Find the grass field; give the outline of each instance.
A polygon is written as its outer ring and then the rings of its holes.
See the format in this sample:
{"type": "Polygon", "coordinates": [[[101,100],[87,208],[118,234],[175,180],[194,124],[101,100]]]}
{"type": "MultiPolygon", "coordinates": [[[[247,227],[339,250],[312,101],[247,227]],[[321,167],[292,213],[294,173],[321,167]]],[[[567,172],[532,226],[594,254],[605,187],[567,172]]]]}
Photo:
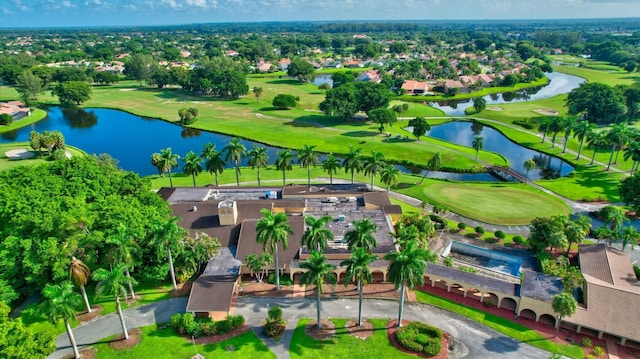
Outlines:
{"type": "Polygon", "coordinates": [[[375,332],[372,336],[364,340],[350,336],[345,328],[348,319],[330,319],[336,325],[336,337],[325,341],[319,341],[309,337],[304,333],[304,328],[312,319],[301,319],[298,323],[294,332],[289,351],[292,359],[313,359],[317,358],[330,359],[359,358],[415,358],[414,356],[407,354],[396,349],[389,341],[387,337],[386,326],[388,321],[383,319],[369,319],[374,326],[375,332]]]}
{"type": "Polygon", "coordinates": [[[449,311],[460,314],[479,323],[487,326],[501,333],[517,340],[548,351],[566,356],[571,358],[580,359],[584,357],[584,351],[577,345],[562,345],[551,342],[537,332],[521,325],[505,319],[501,317],[486,313],[474,308],[468,307],[443,298],[438,297],[428,293],[416,291],[416,295],[418,302],[425,303],[448,310],[449,311]]]}
{"type": "MultiPolygon", "coordinates": [[[[0,144],[0,171],[6,170],[14,167],[26,165],[40,164],[48,162],[48,161],[45,157],[41,157],[36,154],[35,156],[27,159],[17,160],[11,160],[6,157],[5,152],[16,149],[24,148],[32,152],[29,142],[15,142],[11,143],[0,144]]],[[[87,154],[79,149],[72,146],[67,145],[66,148],[73,156],[83,156],[87,154]]]]}
{"type": "Polygon", "coordinates": [[[441,204],[454,212],[467,217],[476,219],[483,222],[506,225],[514,225],[529,224],[534,217],[545,217],[562,214],[568,215],[571,209],[562,201],[530,187],[520,184],[498,184],[464,183],[458,184],[446,183],[430,185],[424,188],[425,195],[431,203],[441,204]]]}
{"type": "Polygon", "coordinates": [[[112,358],[125,359],[153,358],[158,359],[190,358],[197,352],[207,358],[260,359],[275,359],[276,357],[260,340],[252,331],[218,343],[205,345],[194,345],[189,339],[179,336],[172,327],[159,329],[154,325],[142,327],[142,336],[140,344],[129,350],[116,350],[110,347],[107,340],[94,346],[97,352],[97,359],[108,359],[112,358]]]}

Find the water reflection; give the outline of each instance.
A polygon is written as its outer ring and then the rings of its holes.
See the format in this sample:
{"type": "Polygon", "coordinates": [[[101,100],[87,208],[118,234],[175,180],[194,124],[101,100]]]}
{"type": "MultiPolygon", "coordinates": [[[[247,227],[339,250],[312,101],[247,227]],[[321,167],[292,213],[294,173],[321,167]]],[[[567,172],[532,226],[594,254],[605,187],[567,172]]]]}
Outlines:
{"type": "Polygon", "coordinates": [[[72,128],[90,128],[97,124],[98,119],[94,111],[85,111],[84,109],[71,107],[63,107],[62,110],[64,117],[70,124],[72,128]]]}

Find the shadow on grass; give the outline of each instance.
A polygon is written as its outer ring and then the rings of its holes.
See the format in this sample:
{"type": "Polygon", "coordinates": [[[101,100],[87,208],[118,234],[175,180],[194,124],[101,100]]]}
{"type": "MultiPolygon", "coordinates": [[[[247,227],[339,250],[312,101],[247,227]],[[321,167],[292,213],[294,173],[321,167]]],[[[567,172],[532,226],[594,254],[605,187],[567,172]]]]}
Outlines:
{"type": "Polygon", "coordinates": [[[349,131],[351,132],[346,132],[341,134],[342,136],[351,137],[373,137],[378,135],[378,132],[370,131],[349,131]]]}
{"type": "Polygon", "coordinates": [[[275,80],[267,81],[265,83],[269,84],[288,85],[295,85],[297,86],[307,84],[307,83],[299,81],[300,80],[290,79],[279,79],[275,80]]]}

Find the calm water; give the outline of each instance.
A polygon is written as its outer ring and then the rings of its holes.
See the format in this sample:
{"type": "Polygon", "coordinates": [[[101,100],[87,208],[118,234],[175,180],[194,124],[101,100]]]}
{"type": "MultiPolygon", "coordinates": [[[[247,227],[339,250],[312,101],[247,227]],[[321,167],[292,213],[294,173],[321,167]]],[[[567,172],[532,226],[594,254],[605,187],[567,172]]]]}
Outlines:
{"type": "Polygon", "coordinates": [[[498,131],[490,127],[477,123],[459,121],[455,121],[435,126],[426,134],[432,137],[444,140],[468,147],[472,147],[473,137],[477,135],[483,137],[483,150],[499,153],[508,159],[511,167],[522,174],[526,174],[524,167],[524,162],[529,159],[534,159],[538,167],[528,173],[531,179],[554,178],[565,176],[575,169],[572,166],[558,158],[541,153],[516,144],[507,138],[498,131]]]}

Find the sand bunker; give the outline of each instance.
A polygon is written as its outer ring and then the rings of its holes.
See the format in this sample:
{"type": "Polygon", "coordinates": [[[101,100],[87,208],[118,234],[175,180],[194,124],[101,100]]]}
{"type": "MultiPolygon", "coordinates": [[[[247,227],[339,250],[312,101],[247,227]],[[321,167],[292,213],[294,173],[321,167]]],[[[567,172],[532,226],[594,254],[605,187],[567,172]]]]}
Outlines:
{"type": "Polygon", "coordinates": [[[118,91],[124,91],[122,92],[130,91],[134,91],[137,89],[133,88],[123,88],[125,89],[121,89],[118,91]]]}
{"type": "Polygon", "coordinates": [[[26,149],[27,148],[18,148],[20,149],[16,149],[5,152],[5,156],[10,159],[13,160],[17,160],[30,158],[36,155],[35,154],[35,153],[26,149]]]}
{"type": "Polygon", "coordinates": [[[485,109],[492,111],[503,111],[503,109],[499,107],[491,106],[493,107],[488,107],[485,109]]]}
{"type": "Polygon", "coordinates": [[[548,116],[556,116],[560,113],[559,112],[554,110],[548,109],[535,109],[533,111],[539,114],[545,115],[548,116]]]}

